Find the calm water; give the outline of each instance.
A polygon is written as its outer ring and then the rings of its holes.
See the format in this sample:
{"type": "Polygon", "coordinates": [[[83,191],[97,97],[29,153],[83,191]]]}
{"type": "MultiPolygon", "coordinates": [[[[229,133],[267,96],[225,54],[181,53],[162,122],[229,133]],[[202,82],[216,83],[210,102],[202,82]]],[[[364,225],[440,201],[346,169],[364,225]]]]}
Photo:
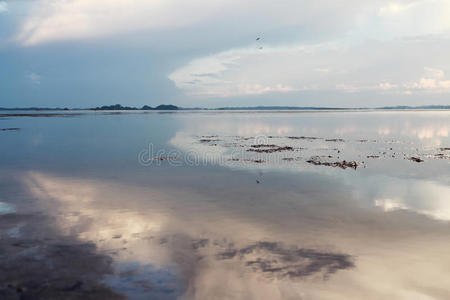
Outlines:
{"type": "Polygon", "coordinates": [[[48,116],[0,116],[0,128],[20,128],[0,131],[0,215],[1,257],[0,294],[13,298],[20,294],[52,298],[93,296],[98,298],[171,299],[450,299],[450,111],[372,112],[198,112],[115,114],[90,113],[48,116]],[[355,162],[355,167],[341,168],[338,163],[355,162]]]}

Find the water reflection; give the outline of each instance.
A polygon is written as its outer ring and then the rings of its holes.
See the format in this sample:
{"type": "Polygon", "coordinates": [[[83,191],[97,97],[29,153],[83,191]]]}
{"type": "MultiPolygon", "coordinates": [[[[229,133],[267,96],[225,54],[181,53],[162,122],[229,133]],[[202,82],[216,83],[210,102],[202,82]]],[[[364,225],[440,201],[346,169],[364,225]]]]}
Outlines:
{"type": "MultiPolygon", "coordinates": [[[[115,275],[105,281],[134,297],[172,298],[176,295],[195,299],[228,298],[252,298],[269,299],[291,297],[321,298],[333,295],[346,299],[370,294],[369,300],[387,297],[402,298],[437,295],[450,292],[444,288],[446,270],[441,267],[450,264],[450,258],[444,254],[449,244],[447,238],[449,229],[446,223],[437,223],[406,210],[384,212],[364,201],[365,197],[360,197],[368,187],[350,186],[332,177],[316,177],[304,186],[329,186],[334,193],[324,191],[288,189],[282,195],[278,189],[274,193],[267,193],[273,186],[258,192],[250,188],[228,196],[241,197],[240,201],[227,202],[220,192],[216,196],[198,191],[179,189],[174,186],[123,186],[119,183],[73,178],[65,178],[34,172],[23,177],[32,195],[39,198],[42,206],[58,218],[58,226],[68,234],[84,241],[93,241],[101,252],[113,256],[115,263],[115,275]],[[253,198],[261,198],[261,194],[266,194],[265,198],[250,205],[253,198]],[[410,268],[422,270],[420,274],[410,274],[410,268]]],[[[427,205],[421,194],[441,195],[442,188],[435,185],[415,186],[418,193],[416,204],[427,205]]],[[[399,182],[385,187],[393,193],[392,187],[409,189],[399,182]]]]}
{"type": "Polygon", "coordinates": [[[184,162],[200,162],[242,169],[280,169],[292,168],[301,171],[329,172],[308,166],[308,163],[341,167],[351,162],[353,167],[360,167],[359,172],[368,173],[388,174],[394,177],[411,176],[439,180],[448,178],[448,169],[450,165],[450,154],[445,147],[450,144],[448,118],[449,112],[401,113],[389,112],[387,113],[369,113],[279,114],[249,114],[242,118],[227,115],[218,120],[207,115],[198,120],[186,119],[181,128],[168,143],[182,151],[181,157],[184,162]]]}
{"type": "Polygon", "coordinates": [[[377,191],[374,202],[376,206],[381,207],[384,211],[389,212],[399,210],[410,210],[420,214],[423,214],[435,219],[450,221],[450,185],[444,185],[434,182],[413,180],[406,184],[392,179],[388,181],[384,181],[383,189],[377,191]]]}
{"type": "Polygon", "coordinates": [[[24,128],[0,137],[5,142],[0,160],[4,165],[0,171],[0,222],[1,250],[8,255],[8,260],[0,258],[0,264],[17,270],[13,293],[24,278],[33,283],[28,289],[36,293],[52,286],[50,296],[98,291],[102,297],[117,298],[122,294],[134,299],[402,299],[446,299],[450,297],[449,256],[450,185],[449,160],[431,156],[450,146],[448,112],[410,113],[191,113],[150,116],[142,115],[94,117],[81,120],[76,117],[50,120],[35,118],[40,130],[30,133],[30,123],[12,119],[9,125],[24,128]],[[181,157],[189,153],[205,158],[204,163],[191,165],[182,160],[176,167],[166,160],[142,166],[136,156],[150,143],[157,149],[177,150],[181,157]],[[366,162],[355,169],[343,169],[305,163],[313,155],[366,162]],[[53,275],[51,285],[32,277],[45,277],[36,270],[55,271],[42,265],[46,262],[64,270],[63,260],[75,271],[60,281],[53,275]],[[248,152],[256,137],[267,138],[278,147],[305,148],[294,152],[248,152]],[[231,161],[237,150],[252,159],[263,158],[267,163],[245,163],[231,161]],[[394,152],[423,157],[423,163],[392,156],[394,152]],[[28,277],[19,272],[28,270],[19,263],[26,257],[34,263],[28,277]],[[33,163],[14,165],[32,153],[33,163]],[[221,141],[199,142],[205,135],[221,141]],[[92,124],[97,129],[96,141],[90,133],[92,124]],[[39,143],[33,143],[33,137],[41,137],[39,143]],[[380,155],[370,160],[367,155],[380,155]],[[291,157],[298,160],[282,160],[291,157]]]}

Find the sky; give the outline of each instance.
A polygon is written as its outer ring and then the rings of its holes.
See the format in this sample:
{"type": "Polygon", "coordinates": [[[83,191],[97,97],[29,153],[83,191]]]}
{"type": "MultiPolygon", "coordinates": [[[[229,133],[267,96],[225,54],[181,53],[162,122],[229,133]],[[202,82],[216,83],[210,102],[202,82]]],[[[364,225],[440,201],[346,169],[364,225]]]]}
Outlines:
{"type": "Polygon", "coordinates": [[[132,106],[171,104],[188,107],[254,106],[265,105],[363,107],[410,105],[450,104],[450,0],[314,0],[101,0],[0,0],[0,107],[89,107],[119,103],[132,106]]]}

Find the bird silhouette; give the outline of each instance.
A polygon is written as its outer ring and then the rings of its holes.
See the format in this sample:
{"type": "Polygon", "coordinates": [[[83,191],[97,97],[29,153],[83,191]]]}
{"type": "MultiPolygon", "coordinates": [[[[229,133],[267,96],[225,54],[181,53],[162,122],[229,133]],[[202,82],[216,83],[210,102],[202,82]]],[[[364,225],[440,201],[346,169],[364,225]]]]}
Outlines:
{"type": "Polygon", "coordinates": [[[258,37],[257,36],[256,41],[260,40],[260,37],[258,37]]]}

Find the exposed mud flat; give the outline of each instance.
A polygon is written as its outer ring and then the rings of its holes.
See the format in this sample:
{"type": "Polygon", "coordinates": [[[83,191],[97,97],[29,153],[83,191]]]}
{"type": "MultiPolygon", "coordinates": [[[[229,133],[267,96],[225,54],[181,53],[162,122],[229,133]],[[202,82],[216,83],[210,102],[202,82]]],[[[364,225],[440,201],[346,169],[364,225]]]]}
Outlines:
{"type": "Polygon", "coordinates": [[[288,139],[295,140],[314,140],[323,139],[318,137],[302,136],[287,136],[288,139]]]}
{"type": "Polygon", "coordinates": [[[441,153],[436,153],[438,154],[434,154],[434,156],[430,156],[433,158],[444,159],[450,159],[450,155],[448,155],[441,153]]]}
{"type": "Polygon", "coordinates": [[[227,161],[234,162],[266,163],[272,165],[290,164],[291,165],[304,163],[314,166],[324,166],[334,168],[355,170],[360,166],[367,168],[377,161],[396,160],[407,160],[418,163],[435,160],[450,159],[449,155],[444,152],[449,151],[450,147],[441,147],[433,149],[425,149],[419,145],[414,146],[409,142],[392,139],[366,139],[362,138],[350,139],[310,136],[278,136],[273,135],[263,136],[231,136],[205,135],[197,138],[199,143],[228,150],[233,156],[227,161]],[[370,162],[364,161],[369,158],[370,162]]]}
{"type": "Polygon", "coordinates": [[[424,160],[420,158],[416,157],[412,157],[408,158],[409,160],[419,163],[424,162],[424,160]]]}
{"type": "Polygon", "coordinates": [[[221,140],[217,139],[207,139],[203,138],[203,139],[198,140],[202,143],[219,142],[221,140]]]}
{"type": "Polygon", "coordinates": [[[345,161],[347,160],[331,162],[323,161],[318,157],[312,157],[312,158],[306,161],[306,162],[317,166],[321,166],[338,167],[342,169],[352,168],[352,169],[356,170],[359,164],[355,161],[345,161]]]}
{"type": "Polygon", "coordinates": [[[271,153],[287,151],[294,151],[294,148],[289,146],[285,146],[269,145],[252,145],[250,149],[247,149],[248,152],[267,153],[271,153]]]}

